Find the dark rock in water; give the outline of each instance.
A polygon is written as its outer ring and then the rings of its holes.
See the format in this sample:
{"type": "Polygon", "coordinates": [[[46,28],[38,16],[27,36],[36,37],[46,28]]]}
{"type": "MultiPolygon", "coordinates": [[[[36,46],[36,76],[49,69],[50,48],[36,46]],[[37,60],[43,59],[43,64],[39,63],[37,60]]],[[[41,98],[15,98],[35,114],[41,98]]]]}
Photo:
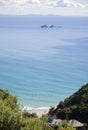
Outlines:
{"type": "Polygon", "coordinates": [[[42,25],[41,28],[48,28],[48,26],[46,25],[42,25]]]}
{"type": "Polygon", "coordinates": [[[56,26],[52,25],[51,24],[50,28],[54,28],[56,26]]]}
{"type": "Polygon", "coordinates": [[[62,26],[58,26],[58,28],[62,28],[62,26]]]}
{"type": "Polygon", "coordinates": [[[54,27],[58,28],[62,28],[62,26],[61,25],[57,26],[51,25],[49,26],[45,25],[41,25],[41,28],[49,28],[47,27],[52,28],[56,28],[54,27]]]}

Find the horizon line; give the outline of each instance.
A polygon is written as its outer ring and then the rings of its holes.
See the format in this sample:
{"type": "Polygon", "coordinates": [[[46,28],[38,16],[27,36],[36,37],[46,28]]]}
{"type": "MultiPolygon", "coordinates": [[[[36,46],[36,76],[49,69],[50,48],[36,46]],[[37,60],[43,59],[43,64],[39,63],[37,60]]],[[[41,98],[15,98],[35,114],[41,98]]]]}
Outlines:
{"type": "Polygon", "coordinates": [[[65,15],[53,14],[0,14],[0,16],[52,16],[65,17],[88,17],[88,15],[65,15]]]}

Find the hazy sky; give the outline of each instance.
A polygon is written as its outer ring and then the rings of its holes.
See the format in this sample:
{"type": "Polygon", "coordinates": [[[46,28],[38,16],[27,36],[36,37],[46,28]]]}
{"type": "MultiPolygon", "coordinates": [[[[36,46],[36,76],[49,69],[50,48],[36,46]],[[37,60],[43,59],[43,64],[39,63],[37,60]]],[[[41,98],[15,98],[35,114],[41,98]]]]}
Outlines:
{"type": "Polygon", "coordinates": [[[0,14],[48,14],[63,15],[77,15],[88,16],[88,0],[0,0],[0,14]]]}

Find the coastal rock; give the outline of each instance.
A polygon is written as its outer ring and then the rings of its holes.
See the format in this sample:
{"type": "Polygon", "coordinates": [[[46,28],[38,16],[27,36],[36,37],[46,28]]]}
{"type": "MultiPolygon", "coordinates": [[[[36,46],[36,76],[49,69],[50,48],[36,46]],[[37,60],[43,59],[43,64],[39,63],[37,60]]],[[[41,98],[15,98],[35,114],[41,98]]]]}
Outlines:
{"type": "Polygon", "coordinates": [[[55,26],[54,25],[50,25],[50,28],[54,28],[55,26]]]}
{"type": "MultiPolygon", "coordinates": [[[[62,26],[60,25],[58,26],[50,25],[49,28],[56,28],[54,27],[58,28],[62,28],[62,26]]],[[[41,28],[48,28],[48,26],[46,25],[41,25],[41,28]]]]}
{"type": "Polygon", "coordinates": [[[58,28],[62,28],[61,24],[60,26],[59,24],[58,28]]]}
{"type": "Polygon", "coordinates": [[[41,28],[48,28],[48,26],[46,25],[41,25],[41,28]]]}

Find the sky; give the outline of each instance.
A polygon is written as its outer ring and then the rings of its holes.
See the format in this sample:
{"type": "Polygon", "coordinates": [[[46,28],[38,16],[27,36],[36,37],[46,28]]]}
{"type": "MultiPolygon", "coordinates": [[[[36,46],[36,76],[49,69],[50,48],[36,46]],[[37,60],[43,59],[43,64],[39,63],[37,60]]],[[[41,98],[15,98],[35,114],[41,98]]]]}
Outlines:
{"type": "Polygon", "coordinates": [[[0,14],[3,15],[14,15],[12,14],[19,15],[24,15],[33,14],[50,15],[56,15],[73,16],[88,16],[88,0],[0,0],[0,14]]]}

